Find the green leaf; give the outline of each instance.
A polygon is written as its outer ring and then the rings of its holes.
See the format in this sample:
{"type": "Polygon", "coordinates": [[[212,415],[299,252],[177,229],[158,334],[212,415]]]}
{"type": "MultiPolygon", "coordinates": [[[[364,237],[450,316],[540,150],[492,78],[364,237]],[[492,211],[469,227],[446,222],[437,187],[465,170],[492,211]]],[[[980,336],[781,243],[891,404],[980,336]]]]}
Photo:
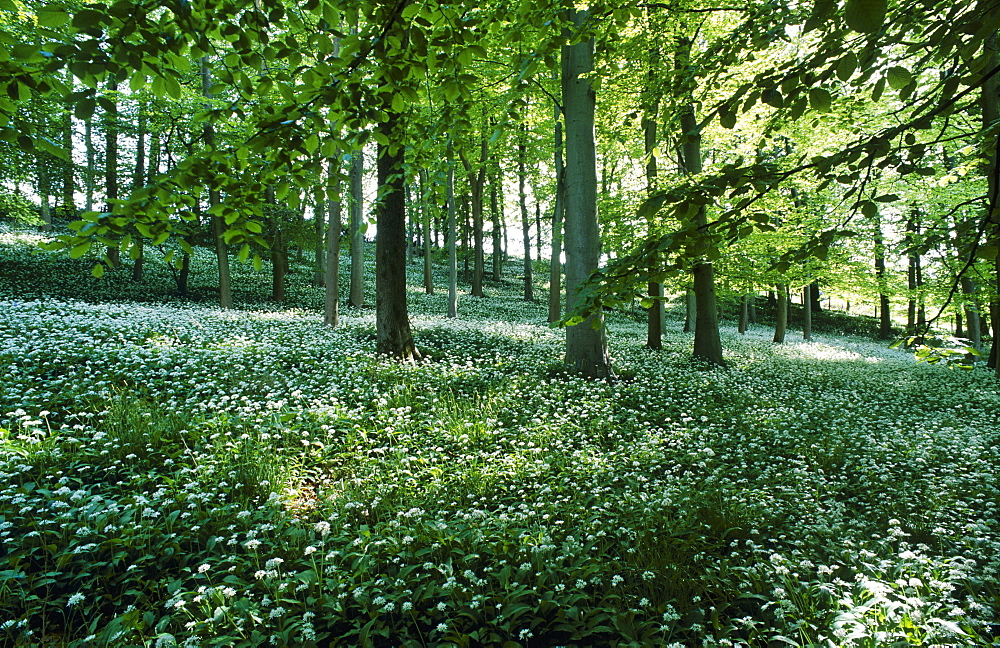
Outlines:
{"type": "Polygon", "coordinates": [[[807,32],[819,27],[827,21],[833,10],[836,6],[835,0],[816,0],[812,13],[804,25],[803,31],[807,32]]]}
{"type": "Polygon", "coordinates": [[[878,207],[874,202],[870,201],[864,201],[860,206],[860,210],[863,215],[869,218],[874,218],[878,213],[878,207]]]}
{"type": "Polygon", "coordinates": [[[832,97],[829,91],[823,88],[811,88],[809,91],[809,102],[812,109],[818,112],[829,112],[832,104],[832,97]]]}
{"type": "Polygon", "coordinates": [[[882,77],[876,81],[875,85],[872,91],[872,101],[877,103],[881,98],[885,88],[886,82],[886,78],[882,77]]]}
{"type": "Polygon", "coordinates": [[[844,10],[845,22],[850,29],[862,33],[870,33],[878,30],[884,22],[887,10],[887,0],[847,0],[844,10]]]}
{"type": "Polygon", "coordinates": [[[65,25],[69,20],[69,12],[61,9],[40,9],[37,15],[38,25],[45,27],[49,27],[56,28],[65,25]]]}
{"type": "Polygon", "coordinates": [[[105,271],[104,265],[100,263],[97,263],[92,270],[92,276],[96,278],[100,278],[104,275],[105,271]]]}
{"type": "Polygon", "coordinates": [[[886,76],[889,86],[895,90],[900,90],[905,87],[910,83],[912,76],[908,69],[899,66],[895,66],[888,69],[886,76]]]}
{"type": "Polygon", "coordinates": [[[848,52],[838,61],[836,71],[837,77],[842,81],[846,81],[853,75],[857,68],[857,56],[852,52],[848,52]]]}
{"type": "Polygon", "coordinates": [[[70,253],[70,257],[74,259],[80,258],[87,253],[90,249],[91,245],[91,241],[87,240],[77,244],[71,248],[70,253]]]}

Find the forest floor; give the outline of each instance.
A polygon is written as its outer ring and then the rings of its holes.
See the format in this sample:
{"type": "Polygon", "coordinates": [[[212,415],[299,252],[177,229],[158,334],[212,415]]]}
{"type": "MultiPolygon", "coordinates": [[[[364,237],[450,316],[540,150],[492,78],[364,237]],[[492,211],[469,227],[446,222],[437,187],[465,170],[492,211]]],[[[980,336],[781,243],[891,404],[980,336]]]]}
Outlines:
{"type": "Polygon", "coordinates": [[[211,255],[195,256],[191,300],[176,299],[170,273],[151,260],[144,282],[132,283],[126,268],[93,280],[91,263],[36,250],[30,235],[0,228],[0,644],[16,646],[847,646],[992,646],[1000,636],[1000,387],[986,370],[961,371],[914,362],[912,355],[864,338],[825,335],[775,346],[762,326],[740,336],[724,321],[725,371],[690,364],[690,338],[672,313],[662,353],[644,350],[645,324],[632,312],[608,316],[617,378],[596,383],[566,374],[560,366],[563,332],[546,325],[544,304],[521,302],[517,283],[488,285],[488,299],[461,298],[458,320],[447,320],[445,294],[423,295],[418,264],[412,267],[411,314],[423,362],[403,365],[374,355],[374,310],[346,311],[338,329],[324,327],[308,263],[292,265],[289,309],[267,304],[268,272],[234,265],[238,311],[213,308],[211,255]]]}

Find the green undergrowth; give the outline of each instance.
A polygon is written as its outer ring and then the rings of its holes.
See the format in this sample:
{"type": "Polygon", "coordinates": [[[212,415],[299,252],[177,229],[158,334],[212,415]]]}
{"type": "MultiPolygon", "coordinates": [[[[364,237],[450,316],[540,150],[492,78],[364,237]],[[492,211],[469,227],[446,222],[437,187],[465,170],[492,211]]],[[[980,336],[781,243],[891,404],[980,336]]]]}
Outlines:
{"type": "Polygon", "coordinates": [[[856,339],[817,336],[816,342],[773,346],[766,329],[723,333],[729,371],[707,370],[687,362],[690,336],[671,331],[662,354],[643,350],[644,326],[611,313],[616,380],[589,382],[560,371],[561,333],[546,326],[542,307],[499,292],[486,301],[471,300],[459,321],[440,317],[444,296],[414,296],[413,323],[425,361],[403,365],[375,356],[372,313],[348,311],[336,330],[308,310],[223,311],[188,303],[87,302],[35,296],[0,301],[0,514],[0,644],[16,646],[684,646],[996,646],[998,627],[1000,391],[989,373],[915,364],[908,354],[856,339]]]}

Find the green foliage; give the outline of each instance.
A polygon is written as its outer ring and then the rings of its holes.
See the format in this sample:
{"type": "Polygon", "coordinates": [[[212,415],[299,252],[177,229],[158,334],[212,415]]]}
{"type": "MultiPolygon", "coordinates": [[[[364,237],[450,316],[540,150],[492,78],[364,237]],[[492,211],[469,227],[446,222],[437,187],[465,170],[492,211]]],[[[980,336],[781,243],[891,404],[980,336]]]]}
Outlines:
{"type": "Polygon", "coordinates": [[[974,347],[969,340],[952,336],[920,335],[900,339],[891,344],[893,348],[905,347],[913,350],[914,358],[919,362],[925,362],[929,364],[935,364],[939,363],[950,368],[969,370],[973,369],[976,357],[982,357],[982,352],[974,347]]]}
{"type": "Polygon", "coordinates": [[[32,203],[22,195],[2,190],[0,190],[0,219],[7,220],[19,225],[40,225],[42,222],[38,211],[38,207],[32,203]]]}

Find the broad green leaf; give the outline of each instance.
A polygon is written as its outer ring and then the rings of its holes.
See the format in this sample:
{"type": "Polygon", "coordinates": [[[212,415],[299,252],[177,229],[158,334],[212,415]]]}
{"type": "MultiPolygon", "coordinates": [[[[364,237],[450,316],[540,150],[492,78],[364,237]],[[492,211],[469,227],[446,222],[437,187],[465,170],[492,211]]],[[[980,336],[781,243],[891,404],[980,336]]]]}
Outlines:
{"type": "Polygon", "coordinates": [[[847,0],[844,10],[845,22],[850,29],[862,33],[870,33],[878,30],[884,22],[887,10],[887,0],[847,0]]]}
{"type": "Polygon", "coordinates": [[[71,248],[70,253],[70,257],[74,259],[79,258],[86,254],[90,249],[91,245],[91,241],[87,240],[77,244],[71,248]]]}
{"type": "Polygon", "coordinates": [[[905,87],[910,83],[912,76],[908,69],[899,66],[895,66],[888,69],[886,76],[889,86],[895,90],[900,90],[905,87]]]}
{"type": "Polygon", "coordinates": [[[842,81],[846,81],[853,75],[857,68],[857,57],[855,53],[851,52],[847,52],[838,62],[836,70],[837,77],[842,81]]]}
{"type": "Polygon", "coordinates": [[[104,264],[98,263],[93,267],[92,272],[92,276],[96,278],[100,278],[104,275],[105,271],[104,264]]]}
{"type": "Polygon", "coordinates": [[[811,88],[809,91],[809,102],[812,109],[818,112],[829,112],[832,104],[832,98],[830,92],[823,88],[811,88]]]}
{"type": "Polygon", "coordinates": [[[176,99],[180,99],[181,95],[181,87],[177,80],[170,76],[164,76],[164,84],[167,94],[176,99]]]}
{"type": "Polygon", "coordinates": [[[823,25],[828,19],[836,5],[835,0],[816,0],[811,14],[804,26],[803,31],[808,32],[823,25]]]}
{"type": "Polygon", "coordinates": [[[885,76],[877,80],[874,87],[872,91],[872,101],[877,103],[881,98],[885,88],[886,82],[885,76]]]}
{"type": "Polygon", "coordinates": [[[69,20],[69,11],[58,9],[40,9],[37,16],[39,26],[56,28],[65,25],[69,20]]]}

